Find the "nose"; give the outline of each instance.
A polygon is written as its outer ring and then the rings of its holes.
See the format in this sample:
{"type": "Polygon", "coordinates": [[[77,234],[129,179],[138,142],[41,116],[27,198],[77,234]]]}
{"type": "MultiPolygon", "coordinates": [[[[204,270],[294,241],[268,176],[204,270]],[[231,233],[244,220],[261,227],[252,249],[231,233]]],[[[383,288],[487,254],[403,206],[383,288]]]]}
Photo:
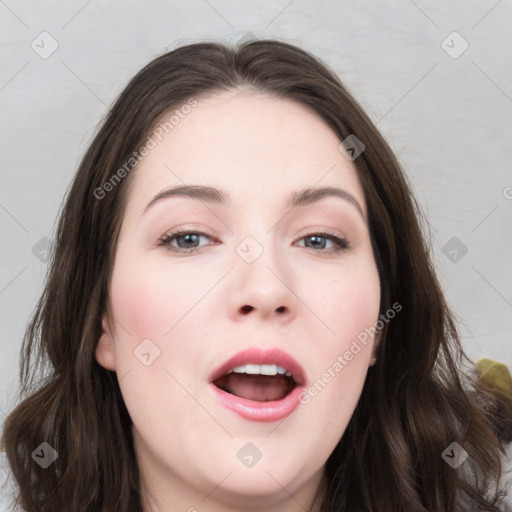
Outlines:
{"type": "Polygon", "coordinates": [[[269,320],[274,318],[282,323],[287,323],[293,320],[297,313],[298,299],[293,289],[294,283],[290,269],[283,269],[284,265],[280,265],[275,254],[266,247],[262,254],[253,263],[248,263],[241,258],[236,261],[234,271],[232,272],[233,286],[228,305],[230,319],[237,321],[242,321],[244,317],[257,317],[262,320],[269,320]]]}

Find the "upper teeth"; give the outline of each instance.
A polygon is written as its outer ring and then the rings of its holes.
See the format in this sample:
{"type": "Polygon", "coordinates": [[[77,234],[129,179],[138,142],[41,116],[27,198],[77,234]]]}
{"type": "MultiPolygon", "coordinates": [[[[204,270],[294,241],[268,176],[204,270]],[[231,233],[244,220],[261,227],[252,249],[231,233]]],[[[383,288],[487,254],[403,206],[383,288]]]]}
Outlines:
{"type": "Polygon", "coordinates": [[[268,365],[246,364],[246,365],[235,367],[228,372],[251,374],[272,375],[280,374],[290,377],[293,375],[288,371],[284,368],[273,364],[268,365]]]}

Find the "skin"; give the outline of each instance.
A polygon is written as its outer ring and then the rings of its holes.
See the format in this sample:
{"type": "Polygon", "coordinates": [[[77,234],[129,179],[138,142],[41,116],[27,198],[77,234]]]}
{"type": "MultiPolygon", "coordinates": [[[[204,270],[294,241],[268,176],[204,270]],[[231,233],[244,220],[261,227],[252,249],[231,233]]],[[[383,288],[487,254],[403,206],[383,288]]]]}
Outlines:
{"type": "Polygon", "coordinates": [[[352,194],[366,216],[365,196],[354,166],[338,149],[340,140],[321,118],[298,103],[248,91],[227,91],[198,98],[198,105],[144,158],[133,176],[118,242],[109,293],[109,304],[102,320],[103,330],[95,355],[102,366],[116,371],[126,406],[132,419],[136,456],[147,492],[143,511],[294,511],[313,510],[313,497],[325,482],[323,471],[326,460],[342,436],[359,399],[369,365],[373,364],[373,338],[318,394],[283,421],[254,423],[219,405],[209,390],[208,375],[227,359],[246,347],[278,347],[287,351],[304,367],[309,384],[320,378],[349,347],[358,334],[378,320],[380,287],[366,220],[352,203],[334,196],[290,210],[285,203],[289,193],[310,186],[336,186],[352,194]],[[163,189],[183,184],[206,185],[224,189],[232,200],[223,206],[183,196],[158,200],[145,212],[146,205],[163,189]],[[207,232],[208,236],[174,239],[172,245],[179,251],[178,243],[197,252],[173,252],[158,242],[177,228],[207,232]],[[259,243],[264,252],[250,265],[235,250],[248,235],[259,243]],[[148,367],[133,355],[135,348],[148,338],[161,353],[148,367]],[[250,441],[263,455],[257,464],[247,469],[237,457],[237,452],[250,441]],[[313,234],[326,230],[347,239],[352,247],[336,253],[331,238],[315,239],[313,234]]]}

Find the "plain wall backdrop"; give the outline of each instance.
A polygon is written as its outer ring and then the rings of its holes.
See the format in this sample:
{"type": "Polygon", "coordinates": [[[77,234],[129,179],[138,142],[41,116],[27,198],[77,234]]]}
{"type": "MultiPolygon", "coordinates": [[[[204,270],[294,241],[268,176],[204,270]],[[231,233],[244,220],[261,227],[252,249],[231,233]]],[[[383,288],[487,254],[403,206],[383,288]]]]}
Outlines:
{"type": "Polygon", "coordinates": [[[431,227],[433,255],[449,302],[458,317],[464,344],[473,359],[488,357],[512,366],[512,289],[511,268],[512,238],[512,61],[512,4],[511,0],[459,1],[396,0],[330,1],[293,0],[265,1],[194,0],[106,1],[91,0],[55,1],[1,0],[0,5],[0,37],[1,50],[0,87],[1,128],[0,223],[1,227],[0,294],[1,326],[0,351],[0,420],[13,408],[17,385],[19,352],[25,327],[42,290],[46,271],[45,252],[53,231],[59,208],[82,155],[104,113],[131,77],[154,57],[177,46],[206,39],[233,43],[248,39],[272,37],[298,45],[322,59],[336,71],[389,142],[404,167],[431,227]]]}

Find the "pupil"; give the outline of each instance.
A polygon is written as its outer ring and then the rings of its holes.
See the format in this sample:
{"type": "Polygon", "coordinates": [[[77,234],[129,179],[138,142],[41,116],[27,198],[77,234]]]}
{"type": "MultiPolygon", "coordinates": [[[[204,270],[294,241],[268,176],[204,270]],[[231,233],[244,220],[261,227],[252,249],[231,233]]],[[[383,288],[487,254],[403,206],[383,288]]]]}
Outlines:
{"type": "Polygon", "coordinates": [[[322,247],[320,248],[325,248],[325,238],[323,237],[315,236],[311,236],[310,235],[309,240],[313,240],[315,243],[312,245],[317,247],[320,246],[322,247]],[[323,244],[321,241],[319,245],[318,242],[318,241],[323,239],[323,244]]]}
{"type": "MultiPolygon", "coordinates": [[[[184,245],[184,244],[180,243],[180,240],[188,239],[188,242],[191,242],[190,237],[196,237],[199,235],[195,234],[187,234],[185,235],[181,235],[181,236],[177,238],[178,246],[183,247],[184,245]]],[[[186,248],[187,246],[187,240],[185,240],[185,245],[186,248]]]]}

